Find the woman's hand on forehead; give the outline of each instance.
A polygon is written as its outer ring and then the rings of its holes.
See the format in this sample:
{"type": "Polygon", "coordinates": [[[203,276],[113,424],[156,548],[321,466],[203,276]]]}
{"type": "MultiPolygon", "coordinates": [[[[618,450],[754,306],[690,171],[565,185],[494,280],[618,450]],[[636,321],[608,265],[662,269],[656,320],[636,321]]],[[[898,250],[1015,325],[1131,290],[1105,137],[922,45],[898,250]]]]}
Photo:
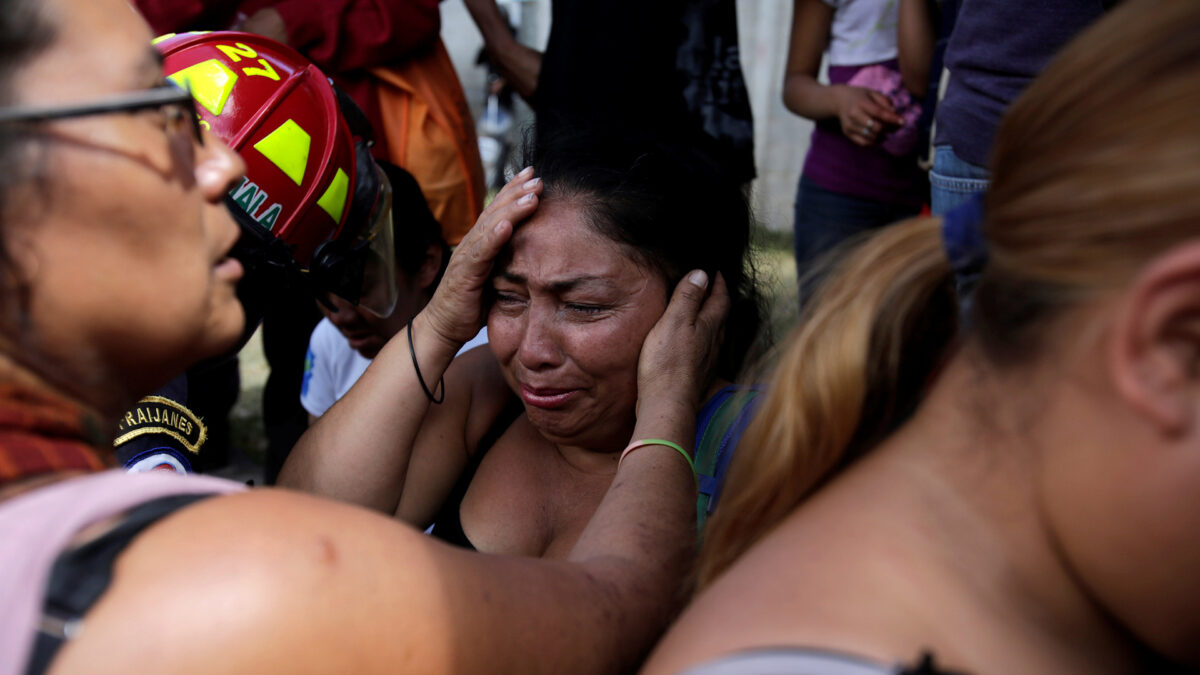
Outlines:
{"type": "Polygon", "coordinates": [[[544,183],[533,176],[533,168],[529,167],[516,175],[494,198],[454,251],[442,280],[425,311],[435,331],[446,341],[461,344],[472,338],[484,323],[484,292],[488,285],[496,259],[510,239],[516,226],[527,218],[536,210],[544,183]]]}

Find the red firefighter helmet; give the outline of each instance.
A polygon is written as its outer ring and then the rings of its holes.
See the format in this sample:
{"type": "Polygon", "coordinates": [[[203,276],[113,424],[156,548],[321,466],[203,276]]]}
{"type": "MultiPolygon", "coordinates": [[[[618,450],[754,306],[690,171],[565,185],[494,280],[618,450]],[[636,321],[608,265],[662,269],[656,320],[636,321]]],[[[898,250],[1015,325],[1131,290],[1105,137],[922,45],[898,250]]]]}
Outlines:
{"type": "Polygon", "coordinates": [[[245,232],[256,235],[246,223],[251,219],[274,237],[307,275],[318,295],[331,291],[382,315],[390,313],[395,300],[390,199],[390,188],[367,152],[368,129],[352,133],[342,109],[348,99],[339,96],[327,76],[292,48],[255,34],[236,32],[196,32],[161,36],[153,42],[163,56],[166,77],[192,93],[201,125],[215,134],[241,155],[247,167],[245,178],[229,194],[243,214],[237,214],[245,232]]]}

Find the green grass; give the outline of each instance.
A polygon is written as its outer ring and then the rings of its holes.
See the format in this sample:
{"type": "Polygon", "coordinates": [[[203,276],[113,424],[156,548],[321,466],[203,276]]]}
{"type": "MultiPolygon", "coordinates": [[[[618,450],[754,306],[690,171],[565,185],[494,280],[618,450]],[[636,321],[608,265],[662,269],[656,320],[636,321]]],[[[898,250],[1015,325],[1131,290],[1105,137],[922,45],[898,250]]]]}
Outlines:
{"type": "Polygon", "coordinates": [[[770,336],[776,343],[786,338],[796,320],[798,309],[797,278],[791,232],[782,233],[757,228],[752,235],[752,255],[758,272],[760,285],[769,316],[770,336]]]}
{"type": "Polygon", "coordinates": [[[239,354],[240,393],[236,403],[230,413],[230,432],[232,445],[243,455],[260,466],[265,460],[267,441],[262,416],[262,394],[269,370],[262,348],[261,329],[256,332],[239,354]]]}

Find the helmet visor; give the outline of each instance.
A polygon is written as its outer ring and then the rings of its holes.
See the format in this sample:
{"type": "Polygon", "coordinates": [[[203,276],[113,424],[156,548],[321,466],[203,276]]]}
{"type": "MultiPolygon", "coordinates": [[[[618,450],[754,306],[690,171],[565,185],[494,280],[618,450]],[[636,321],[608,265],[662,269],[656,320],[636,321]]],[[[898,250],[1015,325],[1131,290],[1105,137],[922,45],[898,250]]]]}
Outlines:
{"type": "Polygon", "coordinates": [[[362,308],[381,318],[389,316],[395,308],[398,291],[393,227],[392,188],[384,172],[372,161],[379,183],[380,189],[366,227],[362,228],[352,249],[361,254],[363,263],[361,286],[358,303],[362,308]]]}

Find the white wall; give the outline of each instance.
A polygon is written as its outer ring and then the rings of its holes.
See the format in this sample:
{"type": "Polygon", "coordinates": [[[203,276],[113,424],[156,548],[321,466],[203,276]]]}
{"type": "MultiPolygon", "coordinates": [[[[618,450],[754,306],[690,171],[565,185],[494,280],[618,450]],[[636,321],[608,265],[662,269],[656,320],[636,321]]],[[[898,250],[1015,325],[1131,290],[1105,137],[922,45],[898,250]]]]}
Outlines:
{"type": "MultiPolygon", "coordinates": [[[[756,125],[755,149],[758,174],[754,187],[754,201],[759,223],[774,230],[790,230],[793,218],[792,205],[800,168],[807,148],[812,125],[788,112],[781,103],[781,86],[791,21],[792,3],[787,0],[737,0],[740,45],[743,70],[749,92],[756,125]]],[[[474,64],[482,40],[461,0],[444,0],[441,5],[442,19],[442,37],[457,69],[470,105],[477,116],[484,103],[484,69],[474,64]]],[[[512,0],[506,4],[518,7],[522,15],[520,38],[527,44],[540,48],[546,43],[550,25],[549,0],[512,0]]]]}
{"type": "Polygon", "coordinates": [[[738,0],[739,39],[742,64],[755,120],[755,152],[758,175],[754,188],[754,201],[759,223],[773,230],[791,230],[793,219],[793,202],[800,171],[812,129],[812,123],[787,111],[782,104],[782,84],[792,17],[792,2],[785,0],[738,0]]]}

